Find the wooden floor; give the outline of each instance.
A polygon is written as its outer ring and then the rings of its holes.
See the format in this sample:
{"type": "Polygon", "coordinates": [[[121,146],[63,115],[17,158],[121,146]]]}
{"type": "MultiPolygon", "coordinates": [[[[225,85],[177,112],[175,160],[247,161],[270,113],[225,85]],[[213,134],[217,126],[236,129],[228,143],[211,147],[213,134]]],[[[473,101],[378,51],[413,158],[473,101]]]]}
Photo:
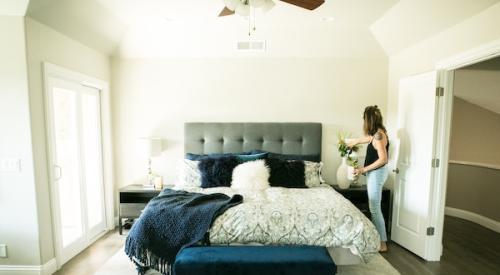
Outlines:
{"type": "Polygon", "coordinates": [[[62,267],[59,271],[54,274],[58,275],[89,275],[93,274],[124,246],[126,236],[118,234],[118,230],[114,230],[109,232],[98,240],[88,248],[66,263],[62,267]]]}
{"type": "MultiPolygon", "coordinates": [[[[394,243],[390,244],[388,253],[383,254],[384,258],[388,261],[403,275],[432,275],[436,274],[449,275],[500,275],[500,234],[465,220],[446,216],[445,221],[443,245],[444,252],[440,262],[426,262],[405,249],[394,243]]],[[[92,274],[97,270],[124,245],[125,236],[120,236],[116,230],[109,233],[67,263],[55,275],[87,275],[92,274]]]]}
{"type": "Polygon", "coordinates": [[[443,254],[440,262],[426,262],[405,249],[394,243],[390,244],[388,253],[383,254],[384,258],[388,261],[403,275],[432,275],[436,274],[449,275],[471,275],[475,274],[482,275],[500,275],[500,234],[468,221],[457,218],[446,216],[445,218],[443,240],[443,254]]]}

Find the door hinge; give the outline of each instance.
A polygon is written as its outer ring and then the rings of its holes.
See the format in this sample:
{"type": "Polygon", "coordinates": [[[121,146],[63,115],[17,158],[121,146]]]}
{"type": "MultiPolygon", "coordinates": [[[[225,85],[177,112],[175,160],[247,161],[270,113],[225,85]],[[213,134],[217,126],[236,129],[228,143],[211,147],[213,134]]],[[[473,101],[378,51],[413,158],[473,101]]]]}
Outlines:
{"type": "Polygon", "coordinates": [[[432,236],[434,235],[434,231],[435,231],[434,227],[428,227],[427,230],[427,236],[432,236]]]}
{"type": "Polygon", "coordinates": [[[442,87],[436,87],[436,95],[437,97],[441,97],[444,96],[444,88],[442,87]]]}
{"type": "Polygon", "coordinates": [[[440,165],[440,160],[438,158],[434,158],[432,161],[432,168],[438,168],[440,165]]]}

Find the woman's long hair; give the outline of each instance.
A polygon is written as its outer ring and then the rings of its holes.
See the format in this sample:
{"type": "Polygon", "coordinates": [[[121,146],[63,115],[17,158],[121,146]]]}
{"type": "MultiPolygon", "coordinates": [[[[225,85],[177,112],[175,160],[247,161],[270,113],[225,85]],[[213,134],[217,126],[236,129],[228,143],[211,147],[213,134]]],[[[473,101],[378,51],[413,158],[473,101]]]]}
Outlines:
{"type": "Polygon", "coordinates": [[[386,129],[383,124],[383,120],[381,112],[379,108],[375,105],[373,106],[367,106],[364,111],[363,117],[364,121],[363,129],[366,135],[374,136],[380,128],[382,130],[386,133],[386,129]]]}

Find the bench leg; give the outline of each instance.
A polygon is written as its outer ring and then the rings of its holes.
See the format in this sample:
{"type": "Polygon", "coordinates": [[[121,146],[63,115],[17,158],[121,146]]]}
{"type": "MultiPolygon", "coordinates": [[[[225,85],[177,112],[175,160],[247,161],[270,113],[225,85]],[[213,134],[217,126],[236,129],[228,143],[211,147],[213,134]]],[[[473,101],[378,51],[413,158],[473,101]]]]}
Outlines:
{"type": "Polygon", "coordinates": [[[119,229],[119,235],[122,235],[122,219],[119,215],[118,225],[119,229]]]}

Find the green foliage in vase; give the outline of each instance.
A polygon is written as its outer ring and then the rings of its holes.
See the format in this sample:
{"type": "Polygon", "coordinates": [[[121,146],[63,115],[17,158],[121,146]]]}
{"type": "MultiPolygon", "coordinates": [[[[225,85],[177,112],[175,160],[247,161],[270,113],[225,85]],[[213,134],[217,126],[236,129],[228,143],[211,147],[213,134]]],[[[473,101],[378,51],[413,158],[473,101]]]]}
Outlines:
{"type": "Polygon", "coordinates": [[[353,168],[358,168],[359,166],[358,160],[357,157],[348,156],[347,159],[347,165],[350,166],[355,167],[353,168]]]}
{"type": "Polygon", "coordinates": [[[350,148],[348,146],[345,140],[351,136],[350,133],[339,131],[337,134],[338,139],[338,143],[337,147],[341,157],[343,157],[347,156],[352,152],[357,152],[359,148],[358,146],[354,146],[350,148]]]}

